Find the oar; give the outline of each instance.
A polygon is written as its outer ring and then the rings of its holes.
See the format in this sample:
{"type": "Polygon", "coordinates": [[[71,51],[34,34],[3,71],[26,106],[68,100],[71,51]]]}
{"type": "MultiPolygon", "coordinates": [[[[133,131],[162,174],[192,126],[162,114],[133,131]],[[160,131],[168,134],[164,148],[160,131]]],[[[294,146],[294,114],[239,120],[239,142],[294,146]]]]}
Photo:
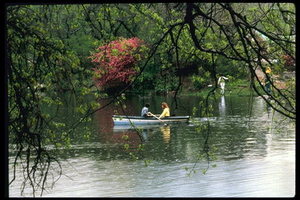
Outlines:
{"type": "MultiPolygon", "coordinates": [[[[159,121],[165,123],[160,119],[155,115],[150,112],[147,113],[149,114],[159,120],[159,121]]],[[[164,124],[165,126],[169,124],[167,124],[166,123],[164,124]]]]}

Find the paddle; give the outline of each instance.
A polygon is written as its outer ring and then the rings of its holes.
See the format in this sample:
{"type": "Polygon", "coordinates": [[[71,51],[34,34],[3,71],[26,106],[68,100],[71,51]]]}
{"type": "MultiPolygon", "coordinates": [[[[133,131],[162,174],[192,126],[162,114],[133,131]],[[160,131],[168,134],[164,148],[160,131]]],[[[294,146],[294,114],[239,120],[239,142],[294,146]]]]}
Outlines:
{"type": "MultiPolygon", "coordinates": [[[[147,113],[149,114],[157,119],[162,122],[164,122],[160,119],[155,115],[150,112],[147,113]]],[[[165,123],[164,125],[167,126],[165,125],[169,125],[165,123]]]]}

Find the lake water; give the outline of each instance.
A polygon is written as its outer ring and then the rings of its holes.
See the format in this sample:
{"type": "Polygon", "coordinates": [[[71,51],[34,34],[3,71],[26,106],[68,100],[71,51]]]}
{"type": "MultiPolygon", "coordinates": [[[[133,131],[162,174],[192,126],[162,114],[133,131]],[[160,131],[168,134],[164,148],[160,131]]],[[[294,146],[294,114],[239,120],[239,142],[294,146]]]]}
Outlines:
{"type": "MultiPolygon", "coordinates": [[[[295,193],[295,122],[291,122],[272,112],[260,97],[255,97],[252,101],[249,97],[225,96],[213,100],[212,117],[202,117],[199,111],[189,124],[174,124],[145,127],[138,130],[127,128],[114,127],[111,116],[118,107],[111,106],[94,114],[94,122],[97,129],[93,135],[94,141],[74,144],[69,150],[64,150],[59,159],[63,168],[63,175],[53,187],[48,189],[44,193],[43,197],[293,197],[295,193]]],[[[170,98],[152,96],[145,99],[136,97],[126,98],[126,114],[133,115],[139,115],[143,101],[151,104],[150,111],[154,113],[161,113],[160,102],[167,101],[171,106],[171,113],[178,115],[191,115],[194,105],[200,110],[198,103],[200,97],[183,97],[178,99],[178,109],[175,109],[175,102],[170,98]]],[[[9,196],[14,197],[20,197],[20,186],[22,179],[18,178],[9,188],[9,196]]],[[[27,189],[24,196],[30,196],[31,190],[27,189]]]]}

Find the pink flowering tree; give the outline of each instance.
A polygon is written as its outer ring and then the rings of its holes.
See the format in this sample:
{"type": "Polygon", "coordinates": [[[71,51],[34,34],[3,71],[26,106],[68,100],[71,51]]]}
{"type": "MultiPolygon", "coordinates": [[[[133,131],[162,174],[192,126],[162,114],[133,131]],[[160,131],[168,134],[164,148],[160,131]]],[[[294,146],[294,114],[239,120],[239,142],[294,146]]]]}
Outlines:
{"type": "Polygon", "coordinates": [[[133,78],[139,71],[137,64],[142,59],[142,55],[146,48],[144,41],[136,37],[127,39],[121,38],[111,42],[103,46],[98,47],[96,52],[91,55],[90,57],[95,64],[95,68],[93,68],[94,74],[93,80],[98,88],[103,89],[118,87],[123,86],[131,82],[133,78]]]}

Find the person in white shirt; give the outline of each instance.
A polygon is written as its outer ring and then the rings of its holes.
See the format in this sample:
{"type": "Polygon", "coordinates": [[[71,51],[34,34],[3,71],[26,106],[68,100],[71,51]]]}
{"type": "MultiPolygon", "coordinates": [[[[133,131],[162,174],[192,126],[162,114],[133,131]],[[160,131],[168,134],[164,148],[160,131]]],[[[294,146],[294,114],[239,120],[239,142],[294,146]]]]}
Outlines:
{"type": "Polygon", "coordinates": [[[220,85],[221,90],[221,94],[224,94],[225,90],[225,80],[228,80],[228,78],[224,76],[220,76],[218,80],[218,84],[220,85]]]}
{"type": "Polygon", "coordinates": [[[143,108],[142,108],[141,112],[141,116],[144,117],[151,116],[148,114],[150,105],[149,105],[147,102],[143,108]]]}

